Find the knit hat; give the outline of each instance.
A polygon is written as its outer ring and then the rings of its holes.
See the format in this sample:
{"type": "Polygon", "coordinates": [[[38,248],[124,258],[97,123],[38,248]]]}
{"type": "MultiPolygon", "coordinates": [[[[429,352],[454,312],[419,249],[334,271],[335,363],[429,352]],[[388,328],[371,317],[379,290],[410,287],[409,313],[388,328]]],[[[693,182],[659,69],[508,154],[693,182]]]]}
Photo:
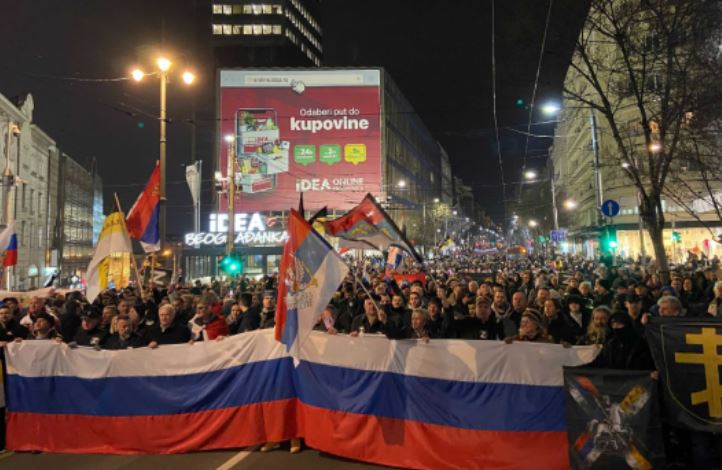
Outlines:
{"type": "Polygon", "coordinates": [[[542,324],[542,317],[540,313],[536,310],[535,309],[527,308],[522,315],[522,318],[526,317],[537,324],[539,326],[543,325],[542,324]]]}

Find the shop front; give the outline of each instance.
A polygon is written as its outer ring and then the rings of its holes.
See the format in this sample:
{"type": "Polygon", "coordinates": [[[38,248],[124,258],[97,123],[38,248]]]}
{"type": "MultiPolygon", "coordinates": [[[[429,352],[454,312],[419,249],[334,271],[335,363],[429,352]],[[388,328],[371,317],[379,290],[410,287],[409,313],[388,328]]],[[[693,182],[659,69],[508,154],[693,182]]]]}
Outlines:
{"type": "MultiPolygon", "coordinates": [[[[285,229],[285,221],[283,217],[257,212],[253,213],[235,213],[233,236],[234,236],[234,254],[241,259],[243,266],[240,274],[252,277],[259,277],[277,272],[280,265],[283,245],[287,237],[285,229]]],[[[226,255],[226,242],[228,234],[228,214],[213,214],[209,215],[208,231],[185,234],[183,242],[183,270],[185,280],[190,281],[197,279],[211,277],[221,277],[225,274],[219,270],[219,261],[226,255]]]]}

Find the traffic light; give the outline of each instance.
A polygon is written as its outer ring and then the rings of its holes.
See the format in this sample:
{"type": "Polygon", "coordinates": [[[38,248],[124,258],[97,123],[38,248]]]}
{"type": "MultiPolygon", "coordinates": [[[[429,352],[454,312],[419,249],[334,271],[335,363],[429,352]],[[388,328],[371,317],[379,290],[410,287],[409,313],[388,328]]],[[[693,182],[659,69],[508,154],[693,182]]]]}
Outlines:
{"type": "Polygon", "coordinates": [[[240,257],[234,254],[230,254],[220,259],[219,264],[219,270],[225,273],[230,276],[234,276],[241,273],[243,270],[243,262],[240,257]]]}
{"type": "Polygon", "coordinates": [[[672,241],[675,242],[680,242],[681,240],[681,236],[680,232],[674,231],[672,233],[672,241]]]}
{"type": "Polygon", "coordinates": [[[600,236],[600,248],[603,253],[614,253],[618,246],[616,228],[607,226],[600,236]]]}

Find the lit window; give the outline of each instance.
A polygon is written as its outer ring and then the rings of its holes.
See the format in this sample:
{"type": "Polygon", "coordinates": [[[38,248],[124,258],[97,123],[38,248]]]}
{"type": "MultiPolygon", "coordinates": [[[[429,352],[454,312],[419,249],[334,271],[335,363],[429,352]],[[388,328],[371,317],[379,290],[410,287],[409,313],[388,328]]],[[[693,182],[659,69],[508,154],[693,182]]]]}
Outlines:
{"type": "Polygon", "coordinates": [[[256,35],[261,35],[262,33],[262,25],[252,25],[253,27],[253,34],[256,35]]]}
{"type": "Polygon", "coordinates": [[[232,13],[232,5],[226,4],[224,4],[223,7],[223,14],[226,15],[231,15],[232,13]]]}
{"type": "Polygon", "coordinates": [[[262,10],[263,14],[272,14],[273,12],[272,5],[262,5],[262,10]]]}
{"type": "Polygon", "coordinates": [[[212,10],[213,14],[222,14],[223,7],[224,6],[219,4],[215,4],[212,6],[212,10]]]}
{"type": "Polygon", "coordinates": [[[283,7],[280,5],[274,5],[273,8],[275,13],[281,15],[283,15],[283,7]]]}
{"type": "Polygon", "coordinates": [[[272,32],[272,26],[270,25],[264,24],[262,27],[263,34],[271,34],[272,32]]]}
{"type": "Polygon", "coordinates": [[[233,25],[233,33],[234,35],[238,35],[242,34],[242,25],[233,25]]]}
{"type": "Polygon", "coordinates": [[[273,34],[279,35],[282,34],[282,29],[281,25],[273,25],[273,34]]]}
{"type": "Polygon", "coordinates": [[[236,4],[234,4],[232,9],[234,15],[238,15],[242,13],[244,8],[244,6],[236,4]]]}
{"type": "Polygon", "coordinates": [[[222,25],[218,24],[213,24],[212,27],[212,32],[214,35],[218,35],[222,34],[222,25]]]}
{"type": "Polygon", "coordinates": [[[231,35],[232,33],[232,25],[228,24],[223,24],[223,34],[226,35],[231,35]]]}
{"type": "Polygon", "coordinates": [[[247,24],[243,26],[243,34],[246,35],[252,35],[253,33],[253,29],[252,25],[249,25],[247,24]]]}
{"type": "Polygon", "coordinates": [[[253,13],[253,14],[258,15],[260,15],[262,11],[262,6],[260,5],[252,5],[253,13]]]}
{"type": "Polygon", "coordinates": [[[247,5],[243,5],[243,13],[246,14],[251,14],[253,13],[253,9],[252,5],[246,4],[247,5]]]}

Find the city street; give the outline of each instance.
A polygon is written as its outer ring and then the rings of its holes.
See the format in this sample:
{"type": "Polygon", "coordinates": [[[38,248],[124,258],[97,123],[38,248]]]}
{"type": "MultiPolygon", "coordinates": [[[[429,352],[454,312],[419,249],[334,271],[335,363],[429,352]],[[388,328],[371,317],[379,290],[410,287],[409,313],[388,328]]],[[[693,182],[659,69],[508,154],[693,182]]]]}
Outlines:
{"type": "Polygon", "coordinates": [[[248,450],[194,453],[175,455],[94,455],[7,453],[0,456],[0,470],[9,469],[40,470],[89,470],[94,469],[131,470],[155,470],[161,468],[172,468],[176,470],[237,470],[267,468],[292,468],[297,469],[338,470],[351,469],[356,470],[387,467],[361,463],[339,458],[307,448],[299,454],[292,455],[283,449],[274,452],[264,453],[248,450]]]}

